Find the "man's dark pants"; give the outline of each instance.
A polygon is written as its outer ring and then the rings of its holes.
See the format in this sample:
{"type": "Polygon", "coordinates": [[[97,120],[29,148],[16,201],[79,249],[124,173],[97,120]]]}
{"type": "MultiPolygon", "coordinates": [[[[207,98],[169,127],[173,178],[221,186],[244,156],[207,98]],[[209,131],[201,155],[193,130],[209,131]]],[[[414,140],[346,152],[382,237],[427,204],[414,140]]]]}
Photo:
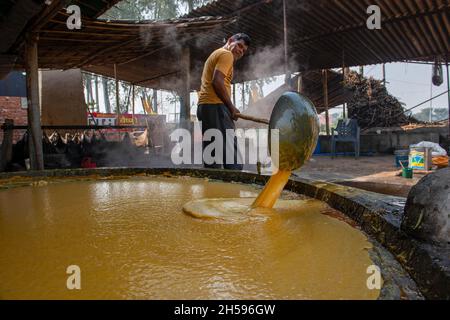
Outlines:
{"type": "MultiPolygon", "coordinates": [[[[197,115],[198,120],[202,122],[202,135],[204,136],[205,132],[210,129],[217,129],[222,133],[223,141],[223,165],[224,169],[233,170],[243,170],[243,165],[237,163],[238,156],[237,139],[238,138],[234,137],[233,145],[234,151],[234,159],[233,163],[227,163],[226,158],[227,151],[226,148],[226,130],[229,129],[235,130],[235,125],[230,112],[224,104],[203,104],[199,105],[198,104],[197,115]]],[[[205,168],[222,168],[222,164],[208,164],[204,163],[205,168]]],[[[203,141],[203,150],[214,141],[212,138],[212,141],[203,141]]]]}

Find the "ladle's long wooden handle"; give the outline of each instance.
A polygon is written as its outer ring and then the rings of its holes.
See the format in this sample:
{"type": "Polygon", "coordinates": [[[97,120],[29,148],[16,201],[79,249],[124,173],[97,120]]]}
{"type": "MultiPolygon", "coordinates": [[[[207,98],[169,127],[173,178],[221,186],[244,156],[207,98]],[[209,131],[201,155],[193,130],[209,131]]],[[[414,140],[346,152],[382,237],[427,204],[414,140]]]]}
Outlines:
{"type": "Polygon", "coordinates": [[[251,116],[242,114],[238,114],[237,117],[242,119],[245,120],[251,121],[255,122],[269,125],[269,120],[258,118],[251,116]]]}

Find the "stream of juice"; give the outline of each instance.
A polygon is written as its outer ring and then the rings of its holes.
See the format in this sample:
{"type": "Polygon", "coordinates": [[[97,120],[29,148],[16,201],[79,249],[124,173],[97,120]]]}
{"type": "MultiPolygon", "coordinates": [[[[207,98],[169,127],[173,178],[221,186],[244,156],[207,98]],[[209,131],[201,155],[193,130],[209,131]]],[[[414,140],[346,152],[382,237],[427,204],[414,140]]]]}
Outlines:
{"type": "Polygon", "coordinates": [[[268,182],[265,186],[263,190],[256,199],[252,205],[252,208],[267,208],[269,209],[273,207],[280,196],[284,188],[288,181],[292,171],[284,171],[280,170],[270,178],[268,182]]]}

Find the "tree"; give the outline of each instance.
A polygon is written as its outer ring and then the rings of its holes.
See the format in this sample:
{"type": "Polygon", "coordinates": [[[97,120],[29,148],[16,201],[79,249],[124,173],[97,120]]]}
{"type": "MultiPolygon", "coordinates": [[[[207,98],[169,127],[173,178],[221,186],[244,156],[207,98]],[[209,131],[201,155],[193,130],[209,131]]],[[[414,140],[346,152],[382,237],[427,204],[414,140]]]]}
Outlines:
{"type": "Polygon", "coordinates": [[[100,18],[102,19],[123,20],[158,20],[175,18],[187,13],[188,12],[211,1],[212,0],[126,0],[120,2],[114,6],[103,15],[100,18]]]}
{"type": "MultiPolygon", "coordinates": [[[[432,122],[444,120],[448,118],[448,109],[446,108],[433,108],[433,111],[431,117],[432,122]]],[[[430,121],[430,114],[431,108],[425,108],[420,111],[416,113],[413,115],[416,119],[421,121],[428,122],[430,121]]]]}
{"type": "Polygon", "coordinates": [[[437,122],[438,121],[445,120],[449,118],[449,112],[448,108],[437,108],[435,109],[434,110],[434,116],[437,122]]]}

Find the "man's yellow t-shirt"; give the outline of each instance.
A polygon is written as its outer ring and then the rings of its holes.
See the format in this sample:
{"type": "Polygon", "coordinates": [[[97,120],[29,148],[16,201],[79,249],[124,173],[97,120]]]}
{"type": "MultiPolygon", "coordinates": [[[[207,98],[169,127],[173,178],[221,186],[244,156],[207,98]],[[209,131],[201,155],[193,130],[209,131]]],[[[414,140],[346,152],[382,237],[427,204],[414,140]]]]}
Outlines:
{"type": "Polygon", "coordinates": [[[219,48],[212,53],[207,60],[204,67],[201,80],[201,88],[198,94],[199,96],[199,104],[223,104],[223,102],[217,95],[213,87],[212,83],[214,72],[216,69],[221,72],[225,75],[224,82],[225,87],[230,98],[231,96],[231,83],[233,76],[233,67],[234,59],[233,55],[230,51],[223,48],[219,48]]]}

